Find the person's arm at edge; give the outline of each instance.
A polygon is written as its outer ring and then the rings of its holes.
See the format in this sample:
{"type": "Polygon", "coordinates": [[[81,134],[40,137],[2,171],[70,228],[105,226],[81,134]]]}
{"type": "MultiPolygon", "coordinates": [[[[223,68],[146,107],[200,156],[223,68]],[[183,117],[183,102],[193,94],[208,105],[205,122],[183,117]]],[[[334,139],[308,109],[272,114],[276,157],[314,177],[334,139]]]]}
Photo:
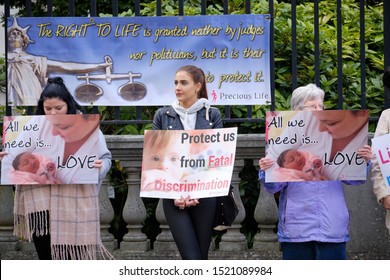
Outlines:
{"type": "Polygon", "coordinates": [[[102,165],[99,172],[99,182],[98,184],[99,188],[105,178],[111,167],[112,163],[111,161],[112,157],[111,153],[107,147],[107,145],[103,134],[99,129],[99,158],[102,162],[102,165]]]}
{"type": "MultiPolygon", "coordinates": [[[[375,153],[374,153],[372,157],[371,172],[371,179],[372,183],[373,191],[376,196],[378,203],[382,203],[383,199],[390,196],[390,188],[386,187],[382,173],[377,159],[375,153]]],[[[382,113],[378,121],[375,133],[374,138],[383,135],[390,133],[389,125],[390,121],[390,110],[386,110],[382,112],[382,113]]]]}

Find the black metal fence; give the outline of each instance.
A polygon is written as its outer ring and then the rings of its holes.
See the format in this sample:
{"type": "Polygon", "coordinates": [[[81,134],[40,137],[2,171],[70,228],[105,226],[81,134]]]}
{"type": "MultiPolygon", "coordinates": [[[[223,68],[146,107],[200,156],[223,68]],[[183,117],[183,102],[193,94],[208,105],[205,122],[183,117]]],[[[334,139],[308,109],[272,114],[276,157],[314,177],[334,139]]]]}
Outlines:
{"type": "MultiPolygon", "coordinates": [[[[342,52],[343,46],[342,21],[342,0],[337,0],[336,18],[337,24],[337,71],[338,75],[337,90],[337,108],[343,108],[343,63],[342,52]]],[[[365,17],[366,1],[360,0],[360,56],[360,105],[362,109],[366,108],[366,76],[365,17]]],[[[299,63],[297,57],[298,48],[297,39],[297,2],[303,1],[291,0],[291,54],[291,91],[298,86],[298,69],[299,63]]],[[[320,22],[319,18],[320,4],[325,1],[314,0],[314,40],[313,44],[314,48],[314,82],[320,87],[320,63],[321,59],[320,46],[320,22]]],[[[385,67],[390,65],[390,1],[383,1],[384,45],[384,62],[385,67]]],[[[150,123],[151,120],[142,119],[143,107],[136,107],[135,119],[120,120],[121,107],[112,107],[112,119],[107,119],[103,122],[107,124],[141,124],[150,123]]],[[[238,124],[252,122],[264,122],[264,118],[259,118],[253,115],[253,106],[246,106],[246,115],[233,118],[231,113],[232,111],[232,106],[225,106],[223,112],[225,123],[233,122],[238,124]]],[[[275,71],[274,52],[274,25],[272,21],[271,26],[270,50],[271,64],[270,70],[271,76],[271,99],[270,110],[275,110],[275,71]]],[[[177,16],[185,16],[185,8],[193,2],[200,3],[201,11],[201,15],[206,15],[208,4],[218,2],[203,0],[197,1],[185,0],[177,0],[178,12],[177,16]]],[[[33,5],[43,5],[41,1],[37,0],[26,0],[22,14],[26,16],[33,16],[33,5]]],[[[97,16],[100,12],[101,3],[96,0],[89,1],[88,16],[97,16]]],[[[45,9],[46,11],[46,16],[54,16],[59,11],[54,9],[56,3],[52,0],[47,0],[45,9]]],[[[139,16],[143,4],[151,2],[147,1],[134,0],[132,3],[126,3],[134,8],[134,15],[139,16]]],[[[68,12],[66,10],[66,16],[79,16],[76,1],[69,0],[68,12]]],[[[118,16],[120,9],[123,4],[120,0],[113,0],[111,12],[113,16],[118,16]]],[[[222,8],[224,14],[229,14],[230,6],[238,1],[232,1],[224,0],[219,2],[222,8]]],[[[163,0],[155,0],[155,16],[163,16],[163,0]]],[[[5,11],[4,16],[7,17],[11,16],[11,10],[12,6],[10,0],[4,0],[5,11]]],[[[244,13],[251,14],[251,5],[254,1],[246,0],[239,2],[245,6],[244,13]]],[[[390,107],[390,93],[388,88],[384,93],[384,108],[390,107]]],[[[274,16],[274,1],[268,1],[268,13],[274,16]]],[[[7,106],[6,111],[6,115],[12,115],[12,109],[7,106]]],[[[27,112],[31,112],[33,108],[27,108],[27,112]]],[[[92,108],[96,112],[99,108],[92,108]]],[[[6,35],[7,26],[5,26],[5,33],[6,35]]]]}

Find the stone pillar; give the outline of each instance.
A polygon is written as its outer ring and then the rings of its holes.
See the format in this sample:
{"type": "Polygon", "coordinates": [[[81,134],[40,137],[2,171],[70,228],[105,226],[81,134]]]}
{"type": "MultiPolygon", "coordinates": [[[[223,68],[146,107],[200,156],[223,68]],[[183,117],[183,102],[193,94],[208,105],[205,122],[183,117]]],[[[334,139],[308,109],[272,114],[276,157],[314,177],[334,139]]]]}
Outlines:
{"type": "Polygon", "coordinates": [[[127,224],[128,233],[124,235],[123,240],[119,246],[121,251],[135,251],[142,252],[150,250],[150,242],[145,234],[141,230],[146,217],[146,210],[140,194],[140,180],[142,160],[143,142],[143,135],[105,135],[107,145],[112,154],[112,159],[120,161],[120,164],[126,172],[127,176],[126,180],[128,188],[128,192],[122,215],[124,220],[127,224]]]}
{"type": "Polygon", "coordinates": [[[141,230],[143,226],[142,224],[145,220],[147,215],[145,207],[141,197],[140,196],[140,169],[136,168],[124,167],[129,177],[126,179],[128,187],[128,192],[127,199],[124,206],[123,213],[123,218],[127,225],[128,233],[124,235],[123,240],[120,245],[120,250],[131,251],[142,251],[144,252],[150,250],[150,242],[145,234],[141,230]]]}
{"type": "Polygon", "coordinates": [[[109,233],[110,223],[114,218],[114,211],[110,200],[108,196],[107,188],[108,180],[105,179],[103,182],[99,192],[99,197],[100,219],[100,231],[101,239],[103,243],[108,250],[112,251],[117,248],[117,243],[114,238],[113,234],[109,233]]]}
{"type": "Polygon", "coordinates": [[[245,235],[240,232],[241,224],[245,218],[246,212],[245,214],[245,209],[242,202],[239,191],[239,187],[241,179],[239,177],[239,173],[242,169],[244,165],[244,160],[240,159],[236,159],[235,163],[231,182],[234,187],[233,191],[238,208],[239,212],[231,227],[227,231],[226,233],[222,235],[221,240],[219,244],[219,250],[224,251],[240,251],[248,249],[247,241],[245,235]]]}
{"type": "Polygon", "coordinates": [[[18,239],[17,237],[13,236],[14,216],[13,217],[14,198],[12,186],[0,186],[0,251],[4,252],[7,251],[15,251],[16,246],[18,239]]]}
{"type": "Polygon", "coordinates": [[[231,228],[221,237],[220,250],[229,251],[239,251],[247,249],[247,241],[244,235],[240,233],[241,223],[245,218],[246,214],[239,193],[238,187],[240,182],[239,173],[244,166],[245,160],[250,160],[257,162],[264,152],[264,146],[265,140],[264,135],[256,134],[238,134],[237,139],[235,162],[232,179],[232,183],[235,188],[234,193],[236,198],[238,198],[237,204],[239,209],[239,213],[231,228]]]}
{"type": "Polygon", "coordinates": [[[260,232],[256,234],[254,238],[253,249],[259,251],[278,250],[279,248],[277,234],[274,233],[275,225],[278,220],[278,209],[275,200],[274,195],[266,191],[263,185],[260,182],[260,193],[259,198],[256,205],[254,216],[255,220],[259,223],[260,232]]]}
{"type": "Polygon", "coordinates": [[[159,201],[157,205],[155,214],[156,216],[156,220],[159,222],[161,230],[162,230],[160,234],[156,237],[156,241],[154,243],[154,251],[158,252],[171,251],[178,251],[178,249],[174,240],[171,232],[166,220],[165,215],[163,210],[162,199],[159,199],[159,201]]]}

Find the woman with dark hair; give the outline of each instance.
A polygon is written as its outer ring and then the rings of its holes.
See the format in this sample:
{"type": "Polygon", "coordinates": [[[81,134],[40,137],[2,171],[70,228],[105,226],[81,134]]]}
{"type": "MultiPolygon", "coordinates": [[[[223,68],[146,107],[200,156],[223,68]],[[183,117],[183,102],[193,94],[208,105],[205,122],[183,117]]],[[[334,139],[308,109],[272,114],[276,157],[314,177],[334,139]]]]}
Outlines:
{"type": "MultiPolygon", "coordinates": [[[[48,83],[40,96],[37,113],[46,115],[40,126],[44,136],[50,135],[57,136],[53,140],[54,145],[42,147],[31,147],[29,152],[52,154],[57,154],[62,165],[72,156],[78,157],[80,153],[97,154],[97,158],[92,165],[99,170],[99,181],[98,185],[92,184],[16,185],[14,212],[14,234],[28,241],[33,240],[39,259],[99,259],[103,258],[113,259],[112,255],[106,250],[100,239],[100,227],[98,195],[101,182],[105,177],[111,166],[111,153],[107,148],[104,136],[99,128],[99,117],[95,115],[81,115],[81,107],[73,98],[64,84],[62,78],[49,78],[48,83]],[[59,118],[55,115],[76,114],[75,118],[59,118]]],[[[63,182],[74,182],[73,179],[81,174],[77,169],[59,169],[57,175],[63,182]]],[[[10,160],[3,160],[3,165],[10,160]]],[[[4,156],[6,152],[2,152],[0,156],[4,156]]]]}
{"type": "MultiPolygon", "coordinates": [[[[222,122],[220,113],[218,109],[211,107],[208,98],[205,77],[203,70],[194,66],[184,66],[177,70],[174,82],[176,99],[170,107],[159,108],[154,117],[153,124],[153,130],[184,130],[207,129],[222,128],[222,122]]],[[[216,197],[211,198],[195,199],[189,197],[183,197],[176,199],[163,199],[163,206],[164,212],[182,259],[207,259],[210,245],[213,233],[213,224],[216,208],[216,197]]]]}
{"type": "Polygon", "coordinates": [[[67,107],[67,111],[66,114],[73,114],[82,113],[82,107],[75,101],[73,97],[68,90],[63,82],[62,78],[58,77],[53,78],[49,78],[48,83],[51,86],[46,86],[42,92],[38,101],[36,111],[36,115],[45,115],[44,105],[45,101],[49,103],[52,98],[52,101],[59,99],[66,103],[67,107]]]}

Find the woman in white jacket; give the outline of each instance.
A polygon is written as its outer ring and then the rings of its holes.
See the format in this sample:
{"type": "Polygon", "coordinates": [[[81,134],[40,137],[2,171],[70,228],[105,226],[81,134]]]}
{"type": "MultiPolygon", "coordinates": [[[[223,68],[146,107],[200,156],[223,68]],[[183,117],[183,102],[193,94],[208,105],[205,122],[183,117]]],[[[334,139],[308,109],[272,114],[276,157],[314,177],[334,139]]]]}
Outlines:
{"type": "MultiPolygon", "coordinates": [[[[377,158],[375,154],[373,154],[372,161],[371,179],[373,184],[373,191],[376,196],[379,203],[387,210],[386,217],[386,226],[390,233],[390,188],[385,185],[384,179],[379,166],[377,158]]],[[[378,121],[374,137],[378,137],[390,133],[390,109],[387,109],[382,112],[378,121]]],[[[390,90],[390,66],[384,72],[383,80],[384,86],[390,90]]]]}

